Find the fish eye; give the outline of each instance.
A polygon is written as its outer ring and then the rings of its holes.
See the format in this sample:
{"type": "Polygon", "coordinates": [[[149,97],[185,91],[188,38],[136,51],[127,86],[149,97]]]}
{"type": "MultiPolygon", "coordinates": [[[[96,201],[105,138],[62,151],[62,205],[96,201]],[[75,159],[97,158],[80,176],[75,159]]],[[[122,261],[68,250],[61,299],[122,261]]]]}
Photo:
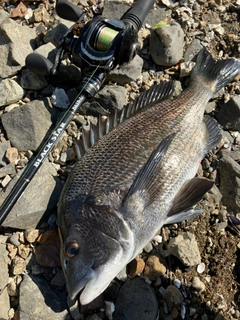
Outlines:
{"type": "Polygon", "coordinates": [[[78,241],[72,240],[70,240],[65,243],[65,253],[68,258],[72,258],[78,254],[79,250],[79,246],[77,242],[78,241]]]}

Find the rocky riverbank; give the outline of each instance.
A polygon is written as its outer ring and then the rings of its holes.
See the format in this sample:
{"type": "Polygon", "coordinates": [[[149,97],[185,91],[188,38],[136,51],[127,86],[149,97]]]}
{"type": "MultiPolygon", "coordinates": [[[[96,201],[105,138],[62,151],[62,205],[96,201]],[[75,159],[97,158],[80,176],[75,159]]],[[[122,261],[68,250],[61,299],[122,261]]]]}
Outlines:
{"type": "MultiPolygon", "coordinates": [[[[142,92],[160,81],[176,80],[176,95],[188,85],[190,71],[193,65],[192,59],[202,47],[206,47],[216,59],[229,57],[240,58],[240,1],[220,0],[205,1],[185,0],[177,2],[170,0],[156,1],[155,7],[147,17],[139,33],[140,52],[130,64],[115,68],[108,76],[103,87],[92,101],[86,102],[68,126],[62,137],[9,215],[0,230],[0,319],[35,319],[85,319],[148,320],[162,319],[231,320],[240,319],[240,231],[238,223],[240,218],[240,97],[240,78],[236,79],[224,89],[217,93],[207,106],[206,113],[216,118],[222,127],[223,139],[215,149],[208,153],[199,168],[198,175],[215,180],[216,186],[206,195],[200,205],[205,212],[195,220],[164,227],[159,233],[113,282],[101,296],[88,306],[80,306],[67,299],[65,284],[58,257],[59,243],[56,231],[56,207],[60,193],[68,172],[76,160],[74,140],[80,138],[82,127],[96,122],[99,113],[104,115],[116,108],[121,109],[142,92]]],[[[26,68],[25,63],[26,56],[34,51],[54,61],[61,38],[74,23],[59,18],[55,12],[55,1],[45,1],[32,2],[0,1],[0,190],[0,203],[7,196],[22,170],[27,165],[39,146],[77,94],[82,77],[80,69],[67,61],[62,65],[59,77],[53,80],[41,75],[37,75],[26,68]]],[[[101,13],[106,17],[119,19],[133,1],[121,1],[73,0],[86,12],[88,20],[101,13]]]]}

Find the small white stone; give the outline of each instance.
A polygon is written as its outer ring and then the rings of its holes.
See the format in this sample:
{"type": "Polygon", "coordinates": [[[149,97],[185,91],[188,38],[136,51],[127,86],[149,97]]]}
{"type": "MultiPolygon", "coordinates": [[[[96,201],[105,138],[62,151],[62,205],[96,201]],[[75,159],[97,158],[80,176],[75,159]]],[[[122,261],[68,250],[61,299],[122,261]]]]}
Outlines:
{"type": "Polygon", "coordinates": [[[200,275],[201,274],[204,272],[205,268],[205,264],[203,262],[201,263],[197,266],[197,271],[200,275]]]}

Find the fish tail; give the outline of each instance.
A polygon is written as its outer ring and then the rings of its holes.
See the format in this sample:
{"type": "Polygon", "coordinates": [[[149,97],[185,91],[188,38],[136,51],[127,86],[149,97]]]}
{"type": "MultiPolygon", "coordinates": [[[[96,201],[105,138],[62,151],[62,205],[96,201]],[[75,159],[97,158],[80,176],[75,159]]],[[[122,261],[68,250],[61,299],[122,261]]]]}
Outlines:
{"type": "Polygon", "coordinates": [[[193,70],[191,80],[197,77],[201,77],[203,81],[207,83],[211,83],[211,88],[213,92],[213,95],[222,88],[233,80],[236,76],[240,74],[240,60],[235,59],[233,58],[219,61],[215,61],[210,53],[204,48],[199,53],[197,57],[196,64],[193,70]]]}

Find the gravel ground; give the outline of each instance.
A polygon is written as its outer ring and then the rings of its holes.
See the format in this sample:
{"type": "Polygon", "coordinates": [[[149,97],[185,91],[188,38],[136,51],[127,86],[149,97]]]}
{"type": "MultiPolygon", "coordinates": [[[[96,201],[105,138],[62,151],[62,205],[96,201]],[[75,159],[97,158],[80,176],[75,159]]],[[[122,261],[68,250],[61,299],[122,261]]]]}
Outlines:
{"type": "MultiPolygon", "coordinates": [[[[240,82],[239,77],[215,96],[207,106],[206,113],[217,118],[223,129],[223,139],[215,149],[209,152],[200,166],[198,174],[216,181],[216,187],[206,194],[200,205],[205,212],[195,220],[162,228],[159,234],[113,283],[111,287],[92,305],[86,308],[67,305],[65,288],[58,257],[59,244],[54,229],[56,225],[56,204],[63,184],[71,167],[76,160],[73,144],[74,139],[80,137],[82,126],[96,121],[97,113],[105,114],[113,107],[121,108],[150,86],[163,80],[175,79],[180,90],[188,85],[190,61],[202,46],[206,46],[215,58],[235,57],[240,59],[240,0],[180,1],[163,0],[155,2],[156,10],[149,15],[139,33],[140,53],[130,67],[115,70],[107,79],[103,89],[92,103],[86,103],[67,128],[62,138],[51,153],[44,169],[34,187],[25,193],[11,220],[0,229],[0,264],[1,268],[0,283],[0,304],[5,307],[0,311],[0,319],[72,319],[85,319],[92,320],[112,318],[112,307],[116,307],[115,319],[125,320],[119,315],[119,309],[129,308],[130,319],[156,319],[158,315],[142,313],[141,305],[148,304],[147,308],[159,312],[159,319],[212,319],[219,320],[240,318],[240,228],[238,224],[240,217],[240,149],[240,82]],[[167,25],[177,23],[169,32],[172,39],[178,32],[184,36],[162,49],[153,45],[159,37],[149,39],[153,28],[162,17],[167,25]],[[128,301],[119,298],[127,278],[139,279],[138,274],[147,281],[149,300],[141,295],[142,284],[135,282],[136,289],[122,294],[128,301]],[[185,237],[184,257],[171,252],[169,242],[181,236],[185,237]],[[47,209],[48,216],[39,223],[39,218],[47,209]],[[55,305],[49,308],[48,293],[55,305]],[[193,248],[194,253],[187,256],[188,248],[193,248]],[[41,177],[48,177],[48,181],[41,182],[41,177]],[[37,260],[33,253],[37,247],[37,260]],[[161,65],[156,60],[160,55],[161,65]],[[186,265],[185,258],[191,261],[186,265]],[[38,187],[43,183],[45,188],[38,187]]],[[[48,78],[30,75],[24,65],[28,44],[32,39],[36,39],[34,46],[54,53],[54,47],[47,39],[57,44],[59,37],[48,32],[56,28],[60,34],[59,20],[54,12],[55,1],[22,2],[0,1],[0,14],[9,13],[7,25],[1,17],[0,43],[3,48],[0,61],[1,68],[0,97],[1,132],[0,137],[2,152],[0,174],[2,195],[16,175],[27,163],[53,122],[57,119],[62,110],[58,108],[61,102],[65,106],[65,95],[57,103],[57,107],[52,106],[48,99],[55,93],[59,98],[60,94],[53,91],[56,87],[64,89],[70,102],[76,94],[81,75],[74,65],[55,82],[50,84],[48,78]],[[6,34],[14,28],[9,19],[27,28],[24,40],[11,34],[11,40],[17,47],[15,59],[9,56],[6,47],[6,34]],[[22,116],[28,121],[27,130],[23,130],[24,125],[17,110],[30,103],[29,110],[22,116]],[[5,80],[19,84],[15,91],[11,85],[8,92],[5,86],[5,80]],[[22,123],[20,127],[13,128],[14,117],[22,123]],[[11,61],[11,70],[7,68],[11,61]],[[24,62],[19,62],[22,55],[24,62]]],[[[72,1],[82,7],[90,19],[104,8],[104,14],[118,19],[127,7],[126,2],[118,1],[112,7],[108,1],[77,1],[72,1]]]]}

